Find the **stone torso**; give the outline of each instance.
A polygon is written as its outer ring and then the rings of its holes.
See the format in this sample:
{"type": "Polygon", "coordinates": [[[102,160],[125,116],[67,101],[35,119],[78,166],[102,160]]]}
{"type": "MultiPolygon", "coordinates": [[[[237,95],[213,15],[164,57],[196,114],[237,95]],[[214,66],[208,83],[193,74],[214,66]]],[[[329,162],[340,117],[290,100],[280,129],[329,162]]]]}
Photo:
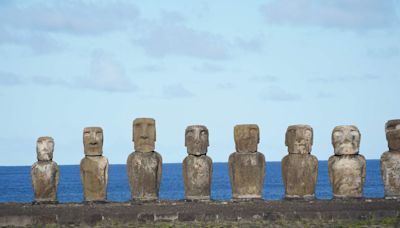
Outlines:
{"type": "Polygon", "coordinates": [[[232,187],[232,197],[237,199],[244,198],[261,198],[264,180],[265,172],[265,158],[263,154],[259,152],[253,153],[241,153],[235,152],[230,155],[229,160],[229,169],[230,179],[232,187]]]}
{"type": "Polygon", "coordinates": [[[185,191],[185,199],[210,199],[211,188],[212,166],[212,162],[211,158],[205,155],[198,156],[190,155],[184,159],[183,164],[183,172],[185,191]]]}
{"type": "Polygon", "coordinates": [[[59,169],[57,163],[53,161],[38,161],[32,165],[31,172],[32,179],[32,183],[34,191],[35,201],[57,201],[57,191],[59,175],[59,169]]]}
{"type": "Polygon", "coordinates": [[[363,186],[365,178],[366,160],[362,155],[348,155],[336,156],[334,155],[329,158],[328,164],[329,174],[333,192],[334,197],[340,197],[338,198],[349,197],[356,197],[354,198],[362,197],[363,193],[363,186]]]}
{"type": "Polygon", "coordinates": [[[385,192],[385,196],[389,198],[392,197],[400,197],[400,152],[396,151],[389,151],[391,152],[386,152],[382,154],[380,162],[381,162],[381,172],[383,180],[385,192]]]}
{"type": "Polygon", "coordinates": [[[289,154],[282,159],[282,176],[285,187],[285,196],[288,198],[295,198],[299,197],[301,198],[314,197],[318,171],[318,161],[316,157],[312,155],[308,154],[289,154]]]}
{"type": "Polygon", "coordinates": [[[161,180],[162,160],[161,155],[156,152],[134,152],[129,155],[127,163],[128,174],[129,178],[129,183],[133,199],[146,200],[158,199],[160,182],[161,180]]]}
{"type": "Polygon", "coordinates": [[[82,159],[80,164],[81,178],[83,184],[84,194],[84,201],[101,201],[106,200],[106,195],[108,176],[108,161],[106,157],[102,156],[87,156],[82,159]]]}

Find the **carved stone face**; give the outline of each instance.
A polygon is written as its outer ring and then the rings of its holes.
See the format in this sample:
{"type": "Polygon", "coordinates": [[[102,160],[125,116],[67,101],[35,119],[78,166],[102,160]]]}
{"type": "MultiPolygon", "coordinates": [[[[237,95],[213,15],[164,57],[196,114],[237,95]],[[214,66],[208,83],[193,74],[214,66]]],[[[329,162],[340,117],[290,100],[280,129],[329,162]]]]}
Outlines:
{"type": "Polygon", "coordinates": [[[313,141],[313,129],[308,125],[292,125],[287,128],[285,142],[285,144],[288,148],[288,152],[291,154],[310,154],[311,152],[313,141]]]}
{"type": "Polygon", "coordinates": [[[98,127],[85,127],[83,133],[83,137],[84,151],[85,155],[91,156],[95,156],[102,155],[103,151],[102,152],[103,144],[103,132],[102,128],[98,127]]]}
{"type": "Polygon", "coordinates": [[[385,126],[386,138],[388,142],[388,146],[390,150],[399,151],[400,151],[400,119],[395,119],[397,120],[389,120],[386,124],[385,126]]]}
{"type": "Polygon", "coordinates": [[[155,150],[156,132],[155,124],[155,120],[151,118],[138,118],[133,121],[133,138],[135,151],[142,152],[152,152],[155,150]]]}
{"type": "Polygon", "coordinates": [[[346,126],[339,126],[335,127],[332,133],[332,144],[334,148],[334,152],[336,155],[357,154],[359,153],[359,147],[360,143],[361,135],[357,127],[352,125],[348,125],[346,126]]]}
{"type": "Polygon", "coordinates": [[[207,149],[209,145],[209,134],[208,130],[205,126],[201,125],[193,125],[187,127],[185,133],[185,145],[187,148],[187,153],[193,155],[202,155],[207,153],[207,149]]]}
{"type": "Polygon", "coordinates": [[[53,158],[54,145],[54,141],[52,137],[39,137],[37,141],[37,145],[36,149],[37,153],[37,160],[40,161],[51,161],[53,158]]]}
{"type": "Polygon", "coordinates": [[[243,124],[241,125],[236,125],[234,128],[234,138],[235,142],[236,150],[239,153],[244,153],[257,152],[257,147],[260,139],[259,136],[259,129],[258,125],[254,124],[243,124]]]}

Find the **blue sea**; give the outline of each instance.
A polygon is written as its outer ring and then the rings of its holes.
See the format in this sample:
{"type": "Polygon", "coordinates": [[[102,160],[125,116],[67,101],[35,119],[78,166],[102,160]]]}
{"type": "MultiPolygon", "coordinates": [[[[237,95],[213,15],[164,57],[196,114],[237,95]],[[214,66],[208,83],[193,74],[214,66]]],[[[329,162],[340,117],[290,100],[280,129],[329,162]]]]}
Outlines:
{"type": "MultiPolygon", "coordinates": [[[[33,201],[33,192],[31,184],[30,166],[4,167],[0,167],[0,202],[29,202],[33,201]]],[[[58,191],[58,200],[61,202],[81,202],[83,199],[82,186],[80,180],[80,172],[79,165],[60,165],[60,181],[58,191]]],[[[184,191],[182,175],[182,166],[179,162],[175,164],[163,164],[162,180],[160,190],[160,199],[165,200],[179,200],[184,198],[184,191]]],[[[109,171],[108,198],[109,201],[118,201],[122,202],[130,200],[130,193],[125,165],[110,165],[109,171]]],[[[284,194],[284,188],[281,175],[281,162],[267,162],[263,196],[267,200],[279,200],[283,198],[284,194]]],[[[211,198],[215,200],[227,200],[231,198],[231,188],[229,180],[228,167],[228,163],[213,163],[212,193],[211,198]]],[[[384,195],[383,185],[380,174],[380,165],[379,160],[367,160],[366,181],[364,187],[364,196],[368,198],[382,198],[384,195]]],[[[316,197],[319,199],[331,199],[332,195],[331,186],[329,181],[327,161],[320,161],[318,177],[316,189],[316,197]]]]}

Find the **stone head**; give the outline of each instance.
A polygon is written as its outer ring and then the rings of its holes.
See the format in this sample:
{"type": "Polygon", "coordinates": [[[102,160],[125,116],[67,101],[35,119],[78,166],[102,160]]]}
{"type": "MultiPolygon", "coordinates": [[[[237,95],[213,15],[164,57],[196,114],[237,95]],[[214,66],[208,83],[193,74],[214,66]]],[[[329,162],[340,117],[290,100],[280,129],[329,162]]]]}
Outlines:
{"type": "Polygon", "coordinates": [[[102,155],[103,151],[103,132],[102,128],[98,127],[85,127],[83,131],[83,137],[84,151],[85,155],[90,156],[98,156],[102,155]]]}
{"type": "Polygon", "coordinates": [[[359,154],[359,150],[361,135],[359,129],[355,126],[351,125],[346,125],[342,126],[337,126],[333,129],[332,136],[332,144],[334,148],[334,153],[337,155],[359,154]]]}
{"type": "Polygon", "coordinates": [[[191,125],[186,128],[185,133],[185,145],[187,148],[187,153],[193,155],[202,155],[207,153],[207,151],[209,144],[209,133],[207,127],[202,125],[191,125]]]}
{"type": "Polygon", "coordinates": [[[386,138],[388,142],[388,146],[390,150],[396,151],[400,151],[400,119],[393,119],[395,120],[390,120],[385,124],[385,128],[386,138]]]}
{"type": "Polygon", "coordinates": [[[37,150],[37,160],[40,161],[52,161],[53,157],[54,145],[54,141],[52,137],[46,137],[48,136],[44,137],[39,137],[37,141],[36,152],[37,150]]]}
{"type": "Polygon", "coordinates": [[[155,124],[155,120],[151,118],[138,118],[133,121],[133,139],[135,151],[142,152],[152,152],[155,150],[156,132],[155,124]]]}
{"type": "Polygon", "coordinates": [[[311,126],[307,125],[292,125],[287,128],[285,140],[285,144],[288,148],[289,155],[290,154],[310,154],[312,149],[313,141],[313,130],[311,126]]]}
{"type": "Polygon", "coordinates": [[[257,152],[257,150],[258,144],[260,140],[259,133],[259,129],[258,125],[254,124],[242,124],[240,125],[236,125],[234,128],[234,136],[236,151],[239,153],[244,153],[257,152]]]}

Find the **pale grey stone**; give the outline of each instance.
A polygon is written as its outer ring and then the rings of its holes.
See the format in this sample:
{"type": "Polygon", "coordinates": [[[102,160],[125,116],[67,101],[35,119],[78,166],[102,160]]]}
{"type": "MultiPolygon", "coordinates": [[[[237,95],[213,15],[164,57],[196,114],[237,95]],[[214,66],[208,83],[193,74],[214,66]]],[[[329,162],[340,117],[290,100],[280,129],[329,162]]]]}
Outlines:
{"type": "Polygon", "coordinates": [[[395,120],[390,120],[386,123],[385,128],[386,137],[388,142],[389,151],[382,154],[380,161],[381,169],[381,173],[384,185],[385,198],[400,198],[400,118],[395,120]]]}
{"type": "Polygon", "coordinates": [[[348,125],[346,126],[339,126],[335,127],[332,133],[332,144],[334,147],[334,151],[335,155],[331,156],[328,161],[328,170],[334,198],[361,198],[363,195],[363,186],[365,181],[366,169],[366,161],[363,155],[358,155],[361,136],[358,128],[352,125],[348,125]]]}
{"type": "Polygon", "coordinates": [[[281,162],[282,172],[282,176],[285,188],[285,198],[289,199],[294,198],[313,199],[315,196],[315,189],[318,172],[318,161],[316,157],[310,154],[313,141],[313,129],[307,125],[293,125],[288,127],[286,134],[285,143],[288,148],[289,154],[284,157],[281,162]]]}
{"type": "Polygon", "coordinates": [[[366,161],[364,156],[360,155],[334,155],[329,158],[328,163],[328,170],[334,198],[361,198],[363,195],[363,186],[365,181],[366,171],[366,161]]]}
{"type": "Polygon", "coordinates": [[[204,155],[207,153],[207,149],[209,145],[209,134],[208,130],[205,126],[201,125],[191,125],[193,126],[188,126],[185,131],[185,145],[187,148],[187,153],[189,154],[198,156],[199,155],[204,155]]]}
{"type": "Polygon", "coordinates": [[[196,156],[192,155],[188,155],[184,160],[182,169],[184,181],[185,199],[192,200],[210,200],[211,190],[212,166],[212,162],[211,158],[206,155],[202,155],[196,156]]]}
{"type": "Polygon", "coordinates": [[[345,155],[358,154],[359,152],[359,148],[361,137],[361,136],[360,132],[356,126],[350,125],[342,125],[344,126],[339,126],[335,127],[332,133],[332,144],[334,148],[334,151],[335,155],[345,155]]]}
{"type": "Polygon", "coordinates": [[[57,202],[57,191],[59,180],[59,169],[57,163],[53,161],[54,142],[53,138],[49,137],[40,137],[37,141],[37,145],[36,149],[38,162],[34,163],[31,168],[32,185],[34,193],[35,202],[57,202]]]}

